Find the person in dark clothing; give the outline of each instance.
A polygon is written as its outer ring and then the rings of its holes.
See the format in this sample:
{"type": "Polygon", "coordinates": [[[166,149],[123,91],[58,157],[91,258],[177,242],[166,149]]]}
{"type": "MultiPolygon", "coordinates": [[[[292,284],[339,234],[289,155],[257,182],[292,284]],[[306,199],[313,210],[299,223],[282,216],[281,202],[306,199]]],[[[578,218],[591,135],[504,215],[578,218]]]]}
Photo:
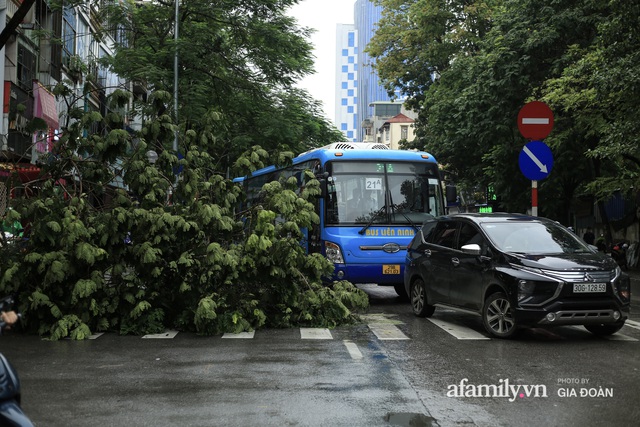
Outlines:
{"type": "Polygon", "coordinates": [[[586,232],[584,234],[583,239],[587,244],[594,245],[595,240],[595,236],[591,228],[588,228],[586,232]]]}

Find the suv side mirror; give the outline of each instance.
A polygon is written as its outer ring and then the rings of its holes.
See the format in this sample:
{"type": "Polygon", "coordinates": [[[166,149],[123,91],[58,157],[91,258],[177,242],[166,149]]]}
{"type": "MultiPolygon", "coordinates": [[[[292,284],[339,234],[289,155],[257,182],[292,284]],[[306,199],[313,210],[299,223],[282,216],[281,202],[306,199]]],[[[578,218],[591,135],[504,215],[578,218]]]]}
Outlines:
{"type": "Polygon", "coordinates": [[[476,244],[468,244],[463,246],[462,245],[461,249],[464,253],[472,255],[480,255],[481,251],[480,245],[476,244]]]}

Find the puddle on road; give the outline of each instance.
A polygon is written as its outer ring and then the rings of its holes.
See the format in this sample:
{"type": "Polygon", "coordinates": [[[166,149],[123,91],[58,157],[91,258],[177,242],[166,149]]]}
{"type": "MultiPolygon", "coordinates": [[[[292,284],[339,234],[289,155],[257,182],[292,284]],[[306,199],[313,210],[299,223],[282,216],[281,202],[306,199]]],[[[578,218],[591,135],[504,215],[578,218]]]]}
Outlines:
{"type": "Polygon", "coordinates": [[[386,422],[393,426],[410,427],[429,427],[438,426],[438,425],[435,419],[426,415],[417,413],[389,413],[383,418],[386,422]]]}

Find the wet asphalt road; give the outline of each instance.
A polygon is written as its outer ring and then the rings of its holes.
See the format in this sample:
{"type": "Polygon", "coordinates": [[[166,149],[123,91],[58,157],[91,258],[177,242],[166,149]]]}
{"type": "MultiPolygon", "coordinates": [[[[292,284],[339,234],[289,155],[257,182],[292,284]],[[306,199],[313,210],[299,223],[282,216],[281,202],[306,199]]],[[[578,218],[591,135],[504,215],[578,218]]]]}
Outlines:
{"type": "Polygon", "coordinates": [[[566,426],[635,425],[640,417],[640,330],[626,325],[614,340],[599,339],[579,327],[564,327],[553,330],[526,330],[517,340],[488,340],[477,317],[438,309],[431,320],[414,318],[407,304],[400,301],[391,288],[364,286],[372,305],[362,324],[313,333],[307,340],[300,329],[256,331],[253,338],[200,337],[180,332],[173,338],[148,339],[105,334],[93,340],[48,342],[33,336],[7,335],[0,338],[0,350],[15,366],[22,380],[24,409],[37,426],[392,426],[500,426],[562,425],[566,426]],[[475,386],[526,385],[545,391],[545,396],[450,396],[461,383],[475,386]],[[611,396],[579,396],[594,391],[611,396]]]}

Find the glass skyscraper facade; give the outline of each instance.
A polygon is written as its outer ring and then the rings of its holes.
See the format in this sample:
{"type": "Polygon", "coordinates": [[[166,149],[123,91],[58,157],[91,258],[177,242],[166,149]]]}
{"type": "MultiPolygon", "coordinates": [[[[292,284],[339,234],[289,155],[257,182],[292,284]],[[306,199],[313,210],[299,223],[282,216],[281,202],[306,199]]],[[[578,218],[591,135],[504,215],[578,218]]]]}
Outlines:
{"type": "Polygon", "coordinates": [[[358,89],[358,97],[357,108],[358,116],[357,137],[358,141],[364,141],[364,133],[362,125],[363,121],[373,116],[373,107],[368,106],[373,102],[380,101],[390,101],[390,97],[387,94],[386,90],[380,85],[378,76],[371,64],[372,60],[365,51],[365,48],[371,39],[375,32],[377,24],[381,17],[382,11],[382,7],[376,5],[369,0],[356,0],[354,7],[354,15],[355,29],[357,33],[357,42],[358,50],[357,61],[358,69],[357,73],[358,89]]]}

